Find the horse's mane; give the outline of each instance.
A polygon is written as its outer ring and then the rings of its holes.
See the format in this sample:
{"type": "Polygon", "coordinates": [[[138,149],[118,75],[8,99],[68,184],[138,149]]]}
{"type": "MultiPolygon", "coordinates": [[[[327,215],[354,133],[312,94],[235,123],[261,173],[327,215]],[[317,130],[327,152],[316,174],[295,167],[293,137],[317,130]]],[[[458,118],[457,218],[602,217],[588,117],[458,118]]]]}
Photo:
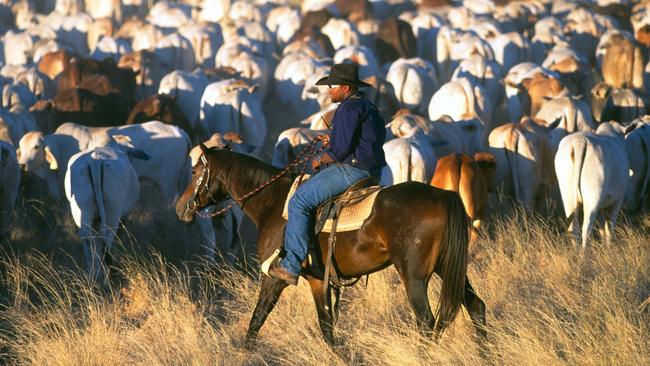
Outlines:
{"type": "MultiPolygon", "coordinates": [[[[223,157],[218,160],[218,169],[229,186],[241,193],[242,195],[251,191],[268,181],[281,170],[250,156],[234,152],[228,150],[214,149],[213,152],[223,157]]],[[[288,192],[291,182],[291,178],[285,175],[262,190],[259,194],[255,195],[261,199],[276,200],[281,198],[283,203],[288,192]],[[268,192],[272,194],[261,194],[268,192]]]]}

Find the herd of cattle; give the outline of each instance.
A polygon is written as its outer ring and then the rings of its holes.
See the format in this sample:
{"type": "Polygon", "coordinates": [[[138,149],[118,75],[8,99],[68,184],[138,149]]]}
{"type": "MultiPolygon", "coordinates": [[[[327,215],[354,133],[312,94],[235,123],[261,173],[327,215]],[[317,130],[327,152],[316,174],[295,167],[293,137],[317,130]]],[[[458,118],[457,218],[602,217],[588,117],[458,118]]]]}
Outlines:
{"type": "MultiPolygon", "coordinates": [[[[45,181],[49,195],[69,206],[86,248],[86,264],[93,274],[101,272],[100,255],[113,241],[116,226],[138,201],[141,180],[153,182],[170,209],[188,184],[198,152],[191,147],[202,141],[218,146],[228,145],[280,167],[285,166],[316,136],[325,133],[335,111],[326,89],[314,85],[334,63],[351,62],[359,65],[360,77],[374,87],[363,91],[386,119],[388,135],[384,147],[388,164],[381,176],[383,185],[415,180],[458,191],[477,230],[485,217],[488,194],[498,187],[529,209],[536,209],[546,193],[559,190],[567,217],[579,243],[579,216],[583,216],[581,243],[585,246],[598,213],[604,213],[607,240],[621,208],[639,210],[647,199],[650,174],[650,117],[646,116],[650,81],[650,5],[632,0],[521,0],[502,3],[489,0],[438,1],[416,0],[266,0],[105,1],[101,0],[7,0],[0,2],[0,84],[2,95],[0,114],[0,233],[7,232],[23,172],[45,181]],[[272,157],[268,149],[278,135],[272,157]]],[[[242,213],[238,211],[223,217],[219,225],[207,219],[196,219],[212,241],[235,237],[242,213]]]]}

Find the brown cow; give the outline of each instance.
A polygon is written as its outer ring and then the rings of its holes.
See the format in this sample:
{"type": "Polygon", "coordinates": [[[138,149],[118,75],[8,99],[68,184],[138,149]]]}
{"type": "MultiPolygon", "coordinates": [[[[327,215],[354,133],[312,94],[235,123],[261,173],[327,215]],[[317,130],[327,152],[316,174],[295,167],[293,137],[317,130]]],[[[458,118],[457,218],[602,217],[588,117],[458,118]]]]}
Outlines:
{"type": "Polygon", "coordinates": [[[46,75],[51,79],[54,80],[56,76],[62,72],[65,68],[73,59],[74,55],[68,51],[62,49],[57,51],[44,54],[39,61],[38,66],[38,70],[42,73],[46,75]]]}
{"type": "Polygon", "coordinates": [[[79,88],[72,88],[57,93],[53,99],[40,101],[30,108],[31,111],[40,126],[50,126],[50,130],[55,130],[62,124],[66,122],[72,122],[90,127],[113,126],[122,125],[126,119],[129,110],[121,101],[119,95],[111,94],[103,95],[99,95],[87,90],[79,88]]]}
{"type": "Polygon", "coordinates": [[[328,36],[322,33],[318,27],[314,26],[301,26],[298,30],[292,37],[289,43],[302,40],[312,39],[321,46],[322,50],[330,57],[333,57],[335,50],[328,36]]]}
{"type": "Polygon", "coordinates": [[[367,0],[336,0],[335,4],[340,16],[347,18],[350,21],[356,23],[362,20],[372,18],[372,7],[371,3],[367,0]]]}
{"type": "Polygon", "coordinates": [[[167,95],[158,94],[147,98],[137,103],[133,108],[126,121],[126,125],[137,124],[152,121],[159,121],[168,124],[177,126],[183,129],[188,135],[191,141],[194,141],[194,134],[191,126],[185,116],[176,103],[175,98],[167,95]]]}
{"type": "MultiPolygon", "coordinates": [[[[109,87],[103,86],[104,89],[108,89],[114,91],[119,91],[124,96],[124,100],[131,103],[135,100],[136,77],[136,73],[132,70],[128,68],[120,68],[112,59],[108,58],[102,61],[98,61],[90,59],[84,59],[74,60],[68,64],[58,78],[58,91],[62,91],[68,89],[81,87],[82,82],[86,78],[92,78],[102,74],[106,77],[103,82],[109,84],[109,87]]],[[[85,86],[94,92],[100,94],[90,83],[85,86]]]]}
{"type": "Polygon", "coordinates": [[[409,58],[416,57],[416,40],[411,27],[408,23],[393,17],[385,20],[381,23],[375,44],[378,60],[381,65],[394,61],[399,58],[409,58]]]}
{"type": "Polygon", "coordinates": [[[547,76],[541,72],[533,75],[533,77],[522,80],[522,86],[525,90],[525,95],[528,99],[527,103],[522,103],[525,107],[528,103],[529,109],[524,108],[524,114],[530,116],[535,116],[540,109],[547,98],[551,98],[563,95],[567,92],[563,86],[559,79],[547,76]]]}
{"type": "Polygon", "coordinates": [[[631,88],[642,89],[644,82],[643,78],[644,74],[645,60],[643,53],[640,47],[624,37],[618,37],[613,39],[611,44],[607,49],[602,61],[601,72],[604,80],[607,85],[614,88],[631,88]]]}
{"type": "Polygon", "coordinates": [[[470,232],[472,243],[476,240],[478,230],[485,219],[486,211],[488,204],[489,193],[493,191],[494,187],[493,175],[496,169],[496,160],[492,154],[484,152],[477,152],[473,158],[465,154],[452,154],[445,156],[438,160],[435,172],[431,182],[432,186],[459,193],[467,214],[471,218],[472,224],[472,229],[470,232]]]}

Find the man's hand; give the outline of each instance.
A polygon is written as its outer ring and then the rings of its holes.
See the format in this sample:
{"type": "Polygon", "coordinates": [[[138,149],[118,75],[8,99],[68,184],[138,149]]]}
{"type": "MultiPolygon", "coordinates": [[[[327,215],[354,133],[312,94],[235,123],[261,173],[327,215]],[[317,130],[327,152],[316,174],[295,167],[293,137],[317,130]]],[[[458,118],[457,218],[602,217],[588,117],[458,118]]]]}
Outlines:
{"type": "Polygon", "coordinates": [[[313,159],[312,159],[311,163],[312,167],[315,171],[319,169],[321,165],[322,164],[326,164],[331,163],[336,161],[327,154],[328,153],[323,153],[322,155],[313,159]]]}
{"type": "Polygon", "coordinates": [[[320,157],[320,156],[316,157],[311,160],[311,165],[313,170],[315,171],[319,170],[321,164],[320,157]]]}

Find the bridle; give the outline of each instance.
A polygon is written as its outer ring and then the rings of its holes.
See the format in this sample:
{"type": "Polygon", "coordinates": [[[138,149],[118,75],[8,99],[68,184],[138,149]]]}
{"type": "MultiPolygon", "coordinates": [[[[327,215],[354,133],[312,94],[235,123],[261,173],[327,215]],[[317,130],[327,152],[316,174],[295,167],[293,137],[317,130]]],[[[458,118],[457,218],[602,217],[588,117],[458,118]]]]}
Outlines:
{"type": "MultiPolygon", "coordinates": [[[[199,205],[197,199],[202,190],[207,190],[208,199],[212,200],[215,203],[220,203],[212,195],[209,189],[209,183],[211,176],[210,166],[204,153],[201,154],[200,160],[203,165],[203,170],[201,175],[198,179],[191,198],[187,201],[186,208],[201,217],[206,218],[217,216],[226,212],[237,204],[241,207],[246,200],[286,174],[293,168],[312,159],[314,155],[325,149],[329,143],[329,135],[322,135],[314,138],[307,147],[300,152],[296,158],[281,171],[277,173],[260,185],[244,195],[238,198],[229,193],[228,198],[234,200],[224,208],[213,213],[209,213],[200,211],[195,211],[199,205]],[[322,142],[321,147],[317,149],[318,142],[322,142]]],[[[300,177],[304,175],[307,165],[306,163],[301,170],[300,177]]]]}
{"type": "Polygon", "coordinates": [[[198,180],[191,197],[188,201],[186,205],[187,209],[193,212],[198,206],[197,198],[201,192],[202,187],[207,191],[208,199],[214,201],[212,202],[217,202],[212,195],[209,189],[209,182],[211,175],[210,165],[208,163],[207,159],[203,153],[200,157],[200,160],[203,165],[202,173],[198,180]]]}

